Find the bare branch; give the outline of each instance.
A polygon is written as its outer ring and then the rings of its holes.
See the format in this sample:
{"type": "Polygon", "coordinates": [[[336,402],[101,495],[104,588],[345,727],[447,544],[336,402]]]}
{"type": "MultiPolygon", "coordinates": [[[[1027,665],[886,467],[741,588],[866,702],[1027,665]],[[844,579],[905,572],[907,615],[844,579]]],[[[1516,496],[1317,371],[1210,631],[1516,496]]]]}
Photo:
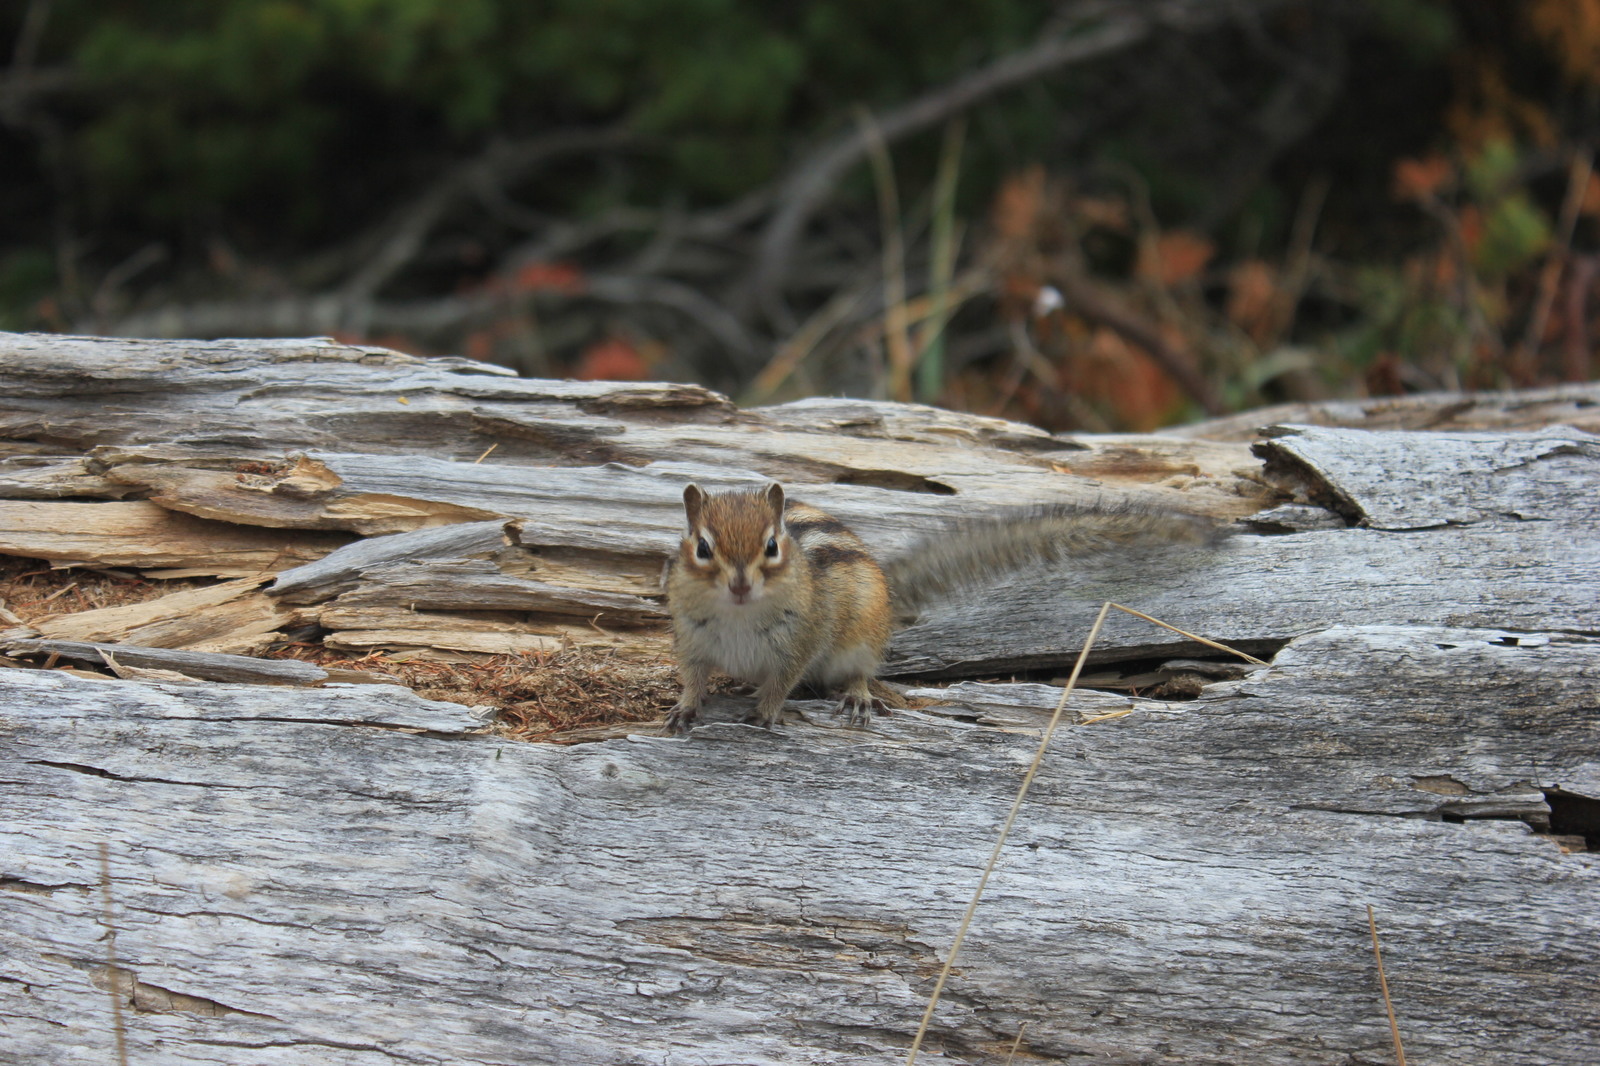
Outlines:
{"type": "Polygon", "coordinates": [[[595,129],[574,129],[511,141],[496,141],[475,159],[457,165],[426,191],[396,209],[380,228],[377,249],[343,287],[343,294],[353,307],[359,307],[419,253],[428,235],[451,208],[484,187],[500,187],[519,179],[536,166],[557,158],[625,145],[633,136],[620,126],[595,129]]]}
{"type": "MultiPolygon", "coordinates": [[[[111,323],[109,331],[115,335],[139,337],[291,336],[329,334],[348,331],[352,316],[366,324],[366,333],[426,334],[457,330],[502,314],[520,297],[507,297],[504,287],[487,287],[480,292],[425,300],[389,301],[367,300],[355,305],[338,293],[256,300],[224,301],[166,306],[147,313],[131,315],[111,323]]],[[[686,285],[658,277],[602,274],[586,276],[567,298],[585,298],[619,304],[654,304],[680,312],[736,355],[749,359],[756,349],[756,342],[733,316],[714,301],[686,285]]],[[[546,298],[560,298],[553,291],[546,298]]]]}
{"type": "MultiPolygon", "coordinates": [[[[1193,30],[1228,17],[1241,7],[1240,3],[1203,3],[1198,0],[1170,0],[1166,3],[1126,4],[1093,4],[1071,9],[1077,16],[1063,32],[1050,32],[1030,47],[1007,55],[904,104],[873,116],[875,125],[886,144],[931,127],[996,94],[1065,67],[1107,55],[1143,41],[1161,26],[1179,24],[1193,30]]],[[[811,216],[841,178],[867,156],[871,139],[858,125],[840,135],[807,158],[780,187],[777,199],[781,206],[766,225],[756,256],[750,300],[785,333],[794,329],[795,317],[783,303],[783,291],[794,247],[811,216]]],[[[1252,8],[1266,6],[1275,0],[1261,0],[1243,5],[1252,8]]]]}
{"type": "Polygon", "coordinates": [[[70,71],[37,72],[34,67],[39,45],[54,0],[31,0],[24,15],[13,52],[11,67],[0,80],[0,114],[10,125],[21,125],[27,96],[71,77],[70,71]]]}

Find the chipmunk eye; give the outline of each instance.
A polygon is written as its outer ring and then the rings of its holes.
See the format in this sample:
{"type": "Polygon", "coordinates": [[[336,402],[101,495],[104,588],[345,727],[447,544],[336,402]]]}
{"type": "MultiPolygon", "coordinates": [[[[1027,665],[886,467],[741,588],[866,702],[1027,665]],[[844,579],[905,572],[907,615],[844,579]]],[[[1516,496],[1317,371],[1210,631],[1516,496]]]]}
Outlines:
{"type": "Polygon", "coordinates": [[[769,540],[766,546],[765,553],[768,558],[777,558],[779,551],[776,539],[772,536],[769,540]]]}
{"type": "Polygon", "coordinates": [[[702,560],[710,560],[712,557],[712,550],[705,537],[698,538],[696,553],[697,557],[702,560]]]}

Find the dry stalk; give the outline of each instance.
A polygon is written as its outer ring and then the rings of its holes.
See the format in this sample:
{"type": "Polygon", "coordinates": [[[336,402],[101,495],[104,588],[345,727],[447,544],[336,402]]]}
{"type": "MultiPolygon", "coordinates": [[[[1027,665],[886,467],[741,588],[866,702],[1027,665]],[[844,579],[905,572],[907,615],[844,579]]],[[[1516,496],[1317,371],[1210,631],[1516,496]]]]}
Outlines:
{"type": "Polygon", "coordinates": [[[1061,719],[1090,651],[1113,604],[1107,601],[1100,610],[1092,626],[1055,710],[1045,730],[1035,755],[1022,781],[1015,799],[997,838],[991,855],[961,922],[946,961],[940,972],[906,1059],[906,1066],[913,1066],[936,1007],[984,890],[1000,856],[1001,851],[1040,766],[1045,752],[1061,719]]]}
{"type": "Polygon", "coordinates": [[[121,989],[121,971],[117,963],[115,948],[116,929],[114,924],[109,859],[109,843],[102,841],[99,845],[102,905],[102,920],[105,930],[107,980],[113,1015],[113,1028],[118,1066],[128,1066],[125,1025],[122,1008],[121,989]]]}
{"type": "Polygon", "coordinates": [[[904,264],[904,243],[899,212],[899,196],[892,163],[884,137],[869,113],[864,108],[858,116],[877,188],[883,245],[884,299],[884,337],[888,360],[888,395],[895,400],[908,403],[912,400],[911,373],[914,360],[910,337],[904,264]]]}
{"type": "MultiPolygon", "coordinates": [[[[938,1002],[987,884],[997,864],[1004,845],[1078,681],[1088,656],[1111,609],[1117,609],[1210,646],[1233,654],[1253,663],[1265,663],[1238,650],[1187,632],[1146,614],[1106,600],[1095,618],[1064,689],[1004,822],[974,894],[964,914],[945,963],[941,969],[907,1056],[906,1066],[913,1066],[938,1002]]],[[[1119,711],[1085,720],[1081,725],[1124,716],[1129,711],[1119,711]]]]}
{"type": "Polygon", "coordinates": [[[1388,987],[1380,949],[1373,908],[1369,903],[1366,908],[1381,990],[1391,1030],[1398,1066],[1407,1066],[1396,1018],[1388,987]]]}
{"type": "Polygon", "coordinates": [[[1007,1066],[1011,1066],[1015,1055],[1019,1047],[1027,1023],[1023,1022],[1019,1026],[1014,1042],[1008,1054],[1007,1062],[1007,1066]]]}

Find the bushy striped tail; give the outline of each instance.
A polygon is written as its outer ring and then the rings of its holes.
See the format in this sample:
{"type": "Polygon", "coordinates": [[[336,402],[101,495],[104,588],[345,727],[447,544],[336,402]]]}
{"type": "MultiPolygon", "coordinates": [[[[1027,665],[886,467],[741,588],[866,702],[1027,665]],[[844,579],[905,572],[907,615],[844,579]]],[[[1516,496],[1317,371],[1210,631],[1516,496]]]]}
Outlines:
{"type": "Polygon", "coordinates": [[[953,520],[942,531],[927,535],[882,562],[896,609],[901,612],[917,609],[966,588],[972,588],[1021,569],[1065,559],[1090,557],[1147,545],[1212,543],[1224,537],[1226,528],[1214,518],[1125,500],[1117,503],[1064,503],[1020,507],[980,519],[953,520]]]}

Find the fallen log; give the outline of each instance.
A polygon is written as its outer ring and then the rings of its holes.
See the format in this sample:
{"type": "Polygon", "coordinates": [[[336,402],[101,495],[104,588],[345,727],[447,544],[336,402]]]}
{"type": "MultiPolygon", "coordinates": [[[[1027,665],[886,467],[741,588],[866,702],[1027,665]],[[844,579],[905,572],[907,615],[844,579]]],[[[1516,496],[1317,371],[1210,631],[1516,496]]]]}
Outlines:
{"type": "MultiPolygon", "coordinates": [[[[1251,416],[1182,436],[1073,438],[930,408],[827,399],[746,412],[694,386],[523,381],[489,368],[317,341],[171,342],[0,336],[0,506],[140,507],[154,531],[200,529],[311,549],[252,562],[236,581],[77,612],[50,593],[11,598],[0,685],[0,1020],[15,1061],[180,1063],[623,1062],[858,1063],[902,1060],[1019,783],[1100,599],[1111,598],[1270,658],[1266,668],[1233,667],[1186,637],[1114,614],[1093,654],[1096,691],[1077,692],[985,892],[922,1052],[946,1062],[1043,1061],[1346,1064],[1391,1056],[1364,910],[1374,905],[1397,1015],[1411,1057],[1501,1064],[1588,1063],[1600,1031],[1600,866],[1600,640],[1600,507],[1593,495],[1600,444],[1576,417],[1600,404],[1600,389],[1414,400],[1388,415],[1368,403],[1267,430],[1251,416]],[[846,730],[821,702],[794,701],[779,733],[743,726],[748,698],[718,695],[688,739],[656,736],[669,696],[650,696],[635,718],[569,729],[567,747],[518,741],[504,724],[512,710],[569,697],[502,695],[475,709],[348,681],[328,664],[242,666],[288,685],[197,680],[219,641],[314,655],[345,647],[387,666],[497,654],[501,678],[573,655],[601,677],[663,667],[668,647],[657,573],[679,530],[684,483],[716,487],[768,478],[839,516],[882,554],[948,522],[1021,503],[1143,499],[1234,522],[1236,533],[1212,548],[1096,556],[1026,573],[927,609],[896,637],[888,672],[924,684],[868,730],[846,730]],[[40,669],[54,657],[121,672],[121,678],[40,669]]],[[[78,536],[56,562],[203,569],[203,541],[127,564],[128,538],[92,542],[46,521],[29,536],[78,536]]]]}

